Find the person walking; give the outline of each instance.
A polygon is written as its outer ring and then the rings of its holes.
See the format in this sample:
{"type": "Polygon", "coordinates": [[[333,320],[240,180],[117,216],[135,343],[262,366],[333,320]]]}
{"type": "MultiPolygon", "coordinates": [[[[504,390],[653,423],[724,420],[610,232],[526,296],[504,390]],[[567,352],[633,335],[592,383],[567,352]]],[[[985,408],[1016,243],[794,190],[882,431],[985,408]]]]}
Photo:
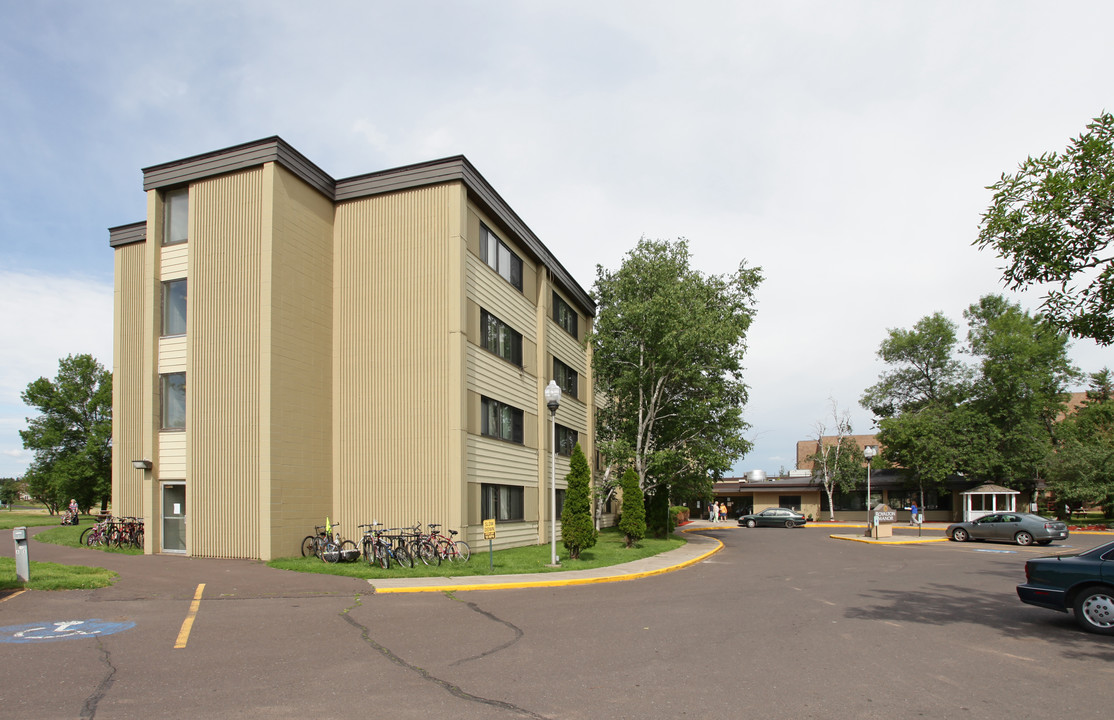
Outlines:
{"type": "Polygon", "coordinates": [[[914,525],[918,524],[919,520],[919,510],[917,505],[914,500],[911,504],[911,518],[910,525],[914,525]]]}

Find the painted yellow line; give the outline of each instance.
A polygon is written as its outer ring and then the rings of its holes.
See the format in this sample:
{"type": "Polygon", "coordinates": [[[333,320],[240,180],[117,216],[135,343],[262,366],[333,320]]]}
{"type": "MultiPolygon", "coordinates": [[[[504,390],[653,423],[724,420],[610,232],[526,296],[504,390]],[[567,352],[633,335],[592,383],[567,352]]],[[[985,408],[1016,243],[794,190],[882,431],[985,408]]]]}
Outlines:
{"type": "Polygon", "coordinates": [[[26,592],[26,589],[20,589],[7,596],[0,597],[0,602],[8,600],[18,596],[26,592]]]}
{"type": "Polygon", "coordinates": [[[197,589],[187,615],[182,625],[173,649],[181,649],[186,647],[192,627],[199,609],[200,603],[205,586],[203,583],[198,585],[197,589]]]}
{"type": "Polygon", "coordinates": [[[667,573],[687,567],[702,561],[723,549],[723,543],[715,538],[711,538],[717,542],[716,547],[701,555],[678,564],[645,572],[586,578],[555,578],[551,580],[511,581],[494,583],[450,584],[424,587],[420,586],[393,588],[375,588],[375,594],[417,593],[422,592],[439,592],[531,588],[571,586],[624,581],[639,579],[667,573]]]}

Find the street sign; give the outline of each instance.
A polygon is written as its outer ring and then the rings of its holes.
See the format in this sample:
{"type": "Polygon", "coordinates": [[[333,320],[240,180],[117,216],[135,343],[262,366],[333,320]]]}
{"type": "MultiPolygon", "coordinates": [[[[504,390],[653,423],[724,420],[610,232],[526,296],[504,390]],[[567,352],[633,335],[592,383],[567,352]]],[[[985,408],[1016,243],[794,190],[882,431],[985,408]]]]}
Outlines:
{"type": "Polygon", "coordinates": [[[484,535],[484,539],[491,540],[495,539],[496,535],[496,523],[495,519],[487,519],[483,521],[484,535]]]}

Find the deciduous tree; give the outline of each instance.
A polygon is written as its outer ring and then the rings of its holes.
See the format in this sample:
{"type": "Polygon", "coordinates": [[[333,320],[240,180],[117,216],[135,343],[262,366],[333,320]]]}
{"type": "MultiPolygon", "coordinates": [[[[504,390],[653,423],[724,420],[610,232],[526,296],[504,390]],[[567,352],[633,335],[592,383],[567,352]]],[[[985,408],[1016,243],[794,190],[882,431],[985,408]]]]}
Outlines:
{"type": "Polygon", "coordinates": [[[1003,280],[1012,290],[1047,284],[1042,307],[1044,314],[1054,323],[1075,336],[1092,338],[1105,346],[1114,342],[1114,199],[1114,115],[1105,112],[1094,119],[1063,153],[1049,153],[1027,159],[1013,175],[1005,175],[988,189],[994,190],[993,202],[983,217],[976,245],[996,251],[1005,261],[1003,280]]]}
{"type": "Polygon", "coordinates": [[[30,383],[21,396],[27,405],[38,410],[42,414],[28,420],[28,429],[19,431],[25,448],[34,450],[35,456],[25,476],[29,494],[48,505],[52,513],[73,498],[85,512],[98,503],[105,510],[111,493],[111,427],[112,395],[111,374],[90,355],[67,356],[59,362],[59,370],[55,379],[40,378],[30,383]]]}
{"type": "Polygon", "coordinates": [[[687,241],[642,241],[626,256],[618,271],[598,269],[595,296],[599,307],[593,335],[593,365],[598,393],[606,400],[598,415],[598,448],[609,463],[634,468],[642,490],[649,495],[664,493],[660,506],[668,523],[669,496],[678,501],[708,495],[715,478],[727,472],[751,445],[742,435],[747,426],[741,414],[748,390],[741,377],[746,335],[754,315],[754,293],[761,280],[761,272],[742,263],[733,275],[704,275],[691,267],[687,241]]]}
{"type": "Polygon", "coordinates": [[[845,492],[852,490],[866,475],[865,457],[852,436],[852,427],[848,411],[840,412],[835,401],[831,401],[832,418],[831,434],[825,422],[818,422],[816,426],[816,452],[808,457],[813,462],[812,479],[821,485],[828,498],[830,519],[834,520],[834,507],[833,496],[836,489],[845,492]],[[825,442],[826,437],[834,437],[834,441],[825,442]]]}

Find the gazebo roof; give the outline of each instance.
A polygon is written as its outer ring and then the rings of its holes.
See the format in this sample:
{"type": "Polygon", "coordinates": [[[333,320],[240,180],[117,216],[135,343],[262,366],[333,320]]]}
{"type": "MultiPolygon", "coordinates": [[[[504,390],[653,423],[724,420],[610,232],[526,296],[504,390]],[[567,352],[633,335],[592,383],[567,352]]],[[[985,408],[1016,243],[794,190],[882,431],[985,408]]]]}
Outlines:
{"type": "Polygon", "coordinates": [[[1017,495],[1021,492],[1001,486],[992,484],[984,484],[962,493],[962,495],[983,494],[1008,494],[1017,495]]]}

